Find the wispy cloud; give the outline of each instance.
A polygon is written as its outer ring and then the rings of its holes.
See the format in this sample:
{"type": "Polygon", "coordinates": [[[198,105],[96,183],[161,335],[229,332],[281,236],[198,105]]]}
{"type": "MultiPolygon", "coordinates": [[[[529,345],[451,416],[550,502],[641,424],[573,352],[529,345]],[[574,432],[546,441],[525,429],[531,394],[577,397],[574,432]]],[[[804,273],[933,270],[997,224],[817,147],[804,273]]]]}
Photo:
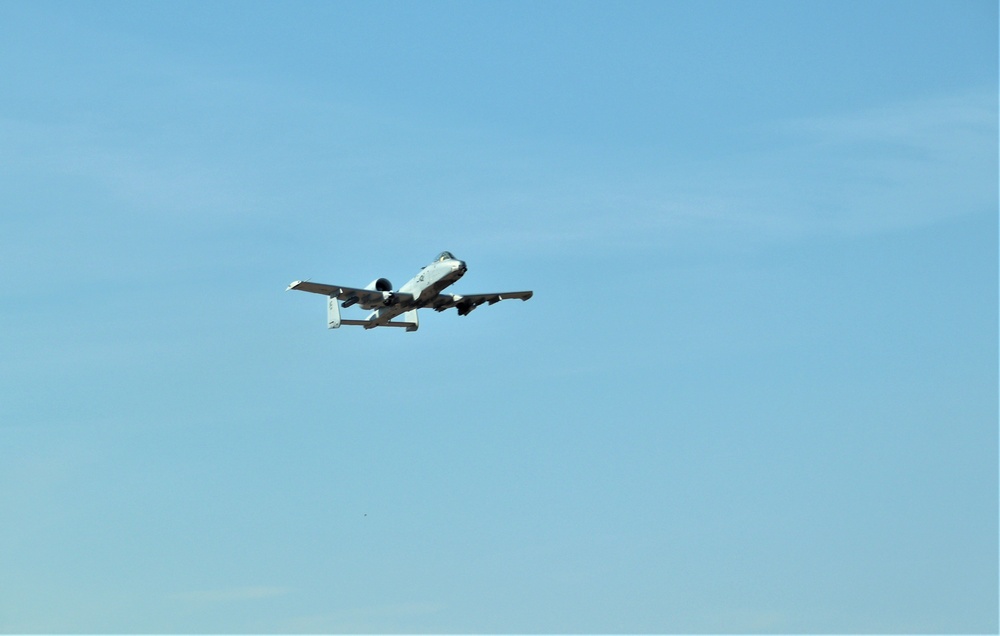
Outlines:
{"type": "MultiPolygon", "coordinates": [[[[246,186],[223,165],[201,156],[196,148],[178,148],[162,142],[157,148],[151,140],[119,139],[99,125],[64,122],[40,122],[0,117],[0,158],[12,167],[7,178],[27,178],[36,181],[35,186],[46,184],[64,189],[72,187],[78,198],[94,191],[112,198],[118,205],[106,208],[97,222],[168,214],[172,219],[201,218],[208,213],[218,216],[231,216],[242,210],[253,209],[253,201],[246,186]]],[[[58,210],[70,218],[75,208],[68,206],[58,210]]]]}
{"type": "Polygon", "coordinates": [[[558,246],[575,250],[582,244],[628,247],[703,244],[792,240],[816,235],[855,235],[895,231],[995,209],[997,188],[997,94],[991,89],[890,105],[868,111],[767,123],[733,146],[751,148],[683,166],[652,166],[637,174],[610,171],[577,178],[562,176],[547,183],[508,188],[478,202],[478,209],[486,211],[476,222],[491,226],[490,238],[531,249],[558,246]]]}
{"type": "Polygon", "coordinates": [[[290,594],[293,590],[285,587],[263,586],[246,586],[185,592],[174,595],[174,599],[186,602],[202,604],[228,603],[250,601],[280,597],[290,594]]]}
{"type": "Polygon", "coordinates": [[[861,113],[790,121],[780,127],[790,141],[786,153],[773,162],[787,169],[786,188],[791,202],[800,203],[804,229],[858,233],[890,230],[929,223],[995,208],[997,192],[997,92],[993,89],[893,105],[861,113]]]}
{"type": "MultiPolygon", "coordinates": [[[[164,136],[127,140],[100,125],[40,124],[0,118],[0,158],[32,175],[78,178],[118,200],[117,214],[143,214],[173,229],[227,227],[249,222],[273,226],[298,220],[316,230],[367,237],[390,236],[411,241],[518,248],[531,251],[599,246],[620,247],[709,244],[719,241],[793,240],[803,236],[883,232],[941,221],[995,207],[997,186],[997,93],[989,89],[888,105],[866,111],[765,123],[733,144],[744,149],[690,163],[671,162],[637,168],[569,149],[505,139],[501,134],[434,128],[419,120],[391,121],[332,103],[308,102],[287,94],[282,103],[264,102],[265,86],[240,86],[233,94],[255,100],[260,111],[294,113],[295,126],[284,119],[269,121],[296,141],[268,138],[247,146],[255,128],[249,120],[223,126],[220,112],[199,125],[221,127],[242,141],[226,154],[192,133],[181,142],[164,136]]],[[[226,103],[236,118],[248,116],[231,95],[226,103]]],[[[92,222],[109,223],[115,214],[92,222]]]]}
{"type": "Polygon", "coordinates": [[[335,633],[354,632],[361,633],[388,632],[441,631],[424,623],[445,611],[445,605],[418,601],[400,603],[341,609],[326,613],[297,617],[288,621],[280,630],[291,633],[335,633]]]}

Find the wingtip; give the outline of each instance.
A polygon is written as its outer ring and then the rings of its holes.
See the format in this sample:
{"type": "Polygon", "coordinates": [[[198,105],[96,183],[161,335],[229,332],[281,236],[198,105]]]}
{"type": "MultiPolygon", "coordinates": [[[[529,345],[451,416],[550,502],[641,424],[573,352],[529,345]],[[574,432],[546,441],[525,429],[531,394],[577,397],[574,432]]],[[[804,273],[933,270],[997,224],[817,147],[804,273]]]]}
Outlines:
{"type": "Polygon", "coordinates": [[[289,291],[295,289],[297,285],[298,285],[303,281],[299,280],[295,280],[297,281],[294,281],[290,284],[289,284],[285,291],[289,291]]]}

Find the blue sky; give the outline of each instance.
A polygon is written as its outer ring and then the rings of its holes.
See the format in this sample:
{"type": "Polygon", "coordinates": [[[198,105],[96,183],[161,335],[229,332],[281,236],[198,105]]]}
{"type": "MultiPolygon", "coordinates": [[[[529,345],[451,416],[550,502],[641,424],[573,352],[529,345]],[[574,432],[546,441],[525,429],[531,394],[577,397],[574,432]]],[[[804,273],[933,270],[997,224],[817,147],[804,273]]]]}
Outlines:
{"type": "Polygon", "coordinates": [[[998,629],[997,5],[989,2],[321,3],[0,3],[0,450],[0,632],[994,632],[998,629]],[[421,331],[326,329],[322,299],[283,290],[295,278],[357,286],[384,275],[398,285],[446,248],[470,265],[458,293],[534,289],[532,301],[422,317],[421,331]]]}

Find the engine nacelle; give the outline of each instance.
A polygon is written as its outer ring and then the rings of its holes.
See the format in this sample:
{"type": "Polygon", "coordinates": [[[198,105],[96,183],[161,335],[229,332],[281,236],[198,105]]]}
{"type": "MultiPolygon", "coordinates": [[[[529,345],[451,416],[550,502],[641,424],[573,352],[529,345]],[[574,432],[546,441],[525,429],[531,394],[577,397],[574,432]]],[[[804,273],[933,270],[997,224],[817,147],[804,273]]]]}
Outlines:
{"type": "Polygon", "coordinates": [[[387,278],[378,278],[370,283],[364,288],[367,290],[377,291],[382,293],[384,306],[390,306],[396,303],[396,297],[392,290],[392,284],[387,278]]]}
{"type": "Polygon", "coordinates": [[[392,284],[387,278],[378,278],[367,285],[364,289],[368,290],[384,292],[392,292],[392,284]]]}

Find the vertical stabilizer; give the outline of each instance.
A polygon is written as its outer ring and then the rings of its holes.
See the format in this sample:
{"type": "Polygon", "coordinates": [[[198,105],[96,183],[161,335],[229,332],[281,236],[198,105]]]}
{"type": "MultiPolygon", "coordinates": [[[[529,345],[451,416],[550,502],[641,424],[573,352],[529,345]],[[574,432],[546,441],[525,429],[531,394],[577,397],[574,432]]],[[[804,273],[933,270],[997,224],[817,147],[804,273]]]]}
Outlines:
{"type": "Polygon", "coordinates": [[[341,325],[341,318],[340,307],[336,297],[328,297],[327,316],[328,328],[331,329],[339,328],[341,325]]]}
{"type": "Polygon", "coordinates": [[[407,323],[406,331],[409,332],[415,331],[419,328],[419,323],[417,313],[417,308],[409,311],[405,312],[404,317],[404,322],[407,323]]]}

